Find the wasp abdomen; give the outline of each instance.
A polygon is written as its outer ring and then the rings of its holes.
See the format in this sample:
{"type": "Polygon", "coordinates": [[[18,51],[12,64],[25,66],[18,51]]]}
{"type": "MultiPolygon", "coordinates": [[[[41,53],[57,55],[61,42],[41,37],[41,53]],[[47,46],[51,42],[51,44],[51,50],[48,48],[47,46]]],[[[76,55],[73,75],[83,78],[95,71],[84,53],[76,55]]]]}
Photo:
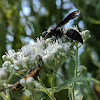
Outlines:
{"type": "Polygon", "coordinates": [[[82,43],[83,43],[83,40],[81,35],[80,34],[80,33],[73,29],[69,29],[69,31],[68,29],[66,33],[65,33],[68,37],[78,41],[82,43]]]}
{"type": "Polygon", "coordinates": [[[21,82],[16,82],[10,91],[12,92],[10,93],[13,93],[20,90],[24,88],[20,83],[21,82]]]}

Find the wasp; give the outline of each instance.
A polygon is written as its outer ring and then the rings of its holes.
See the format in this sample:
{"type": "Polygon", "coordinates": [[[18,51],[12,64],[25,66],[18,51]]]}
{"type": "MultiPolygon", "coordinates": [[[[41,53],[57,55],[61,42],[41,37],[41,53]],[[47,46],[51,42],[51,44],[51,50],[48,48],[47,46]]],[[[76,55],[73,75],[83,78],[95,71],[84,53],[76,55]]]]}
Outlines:
{"type": "MultiPolygon", "coordinates": [[[[26,79],[25,80],[29,78],[30,77],[32,77],[36,80],[38,80],[37,76],[38,78],[39,75],[39,71],[40,73],[41,67],[39,63],[37,66],[32,68],[33,69],[28,70],[28,74],[22,78],[26,79]]],[[[0,92],[1,92],[7,89],[11,88],[10,91],[11,93],[15,93],[14,92],[22,90],[24,87],[21,85],[19,81],[17,82],[12,86],[7,88],[6,88],[2,90],[0,90],[0,92]]],[[[49,71],[56,73],[59,77],[60,76],[63,81],[64,81],[64,80],[61,75],[60,75],[56,72],[52,70],[49,71]]],[[[44,68],[44,67],[43,66],[43,68],[44,68]]]]}
{"type": "MultiPolygon", "coordinates": [[[[36,81],[37,79],[37,77],[39,74],[41,68],[39,63],[36,67],[33,67],[33,68],[29,70],[27,75],[23,77],[25,80],[29,78],[29,77],[33,77],[36,81]]],[[[20,83],[19,81],[15,83],[12,87],[10,91],[11,93],[15,93],[14,92],[22,90],[24,88],[20,83]]],[[[0,90],[0,92],[5,90],[9,88],[11,87],[9,87],[7,88],[6,88],[2,90],[0,90]]]]}
{"type": "MultiPolygon", "coordinates": [[[[50,27],[46,32],[45,30],[42,34],[42,37],[45,38],[54,36],[57,37],[57,36],[62,37],[62,35],[67,35],[68,37],[74,39],[72,40],[76,40],[80,42],[81,43],[83,43],[83,41],[82,37],[79,32],[74,29],[70,28],[65,32],[63,31],[61,27],[67,23],[72,19],[78,17],[78,15],[75,15],[80,11],[78,10],[75,11],[71,13],[63,20],[55,27],[53,28],[54,27],[50,27]]],[[[36,39],[38,36],[35,38],[36,39]]]]}
{"type": "MultiPolygon", "coordinates": [[[[37,55],[36,58],[37,59],[36,64],[38,66],[35,66],[32,68],[28,70],[27,75],[23,77],[26,81],[29,77],[33,77],[35,79],[33,80],[38,80],[38,78],[40,71],[42,68],[45,69],[45,67],[41,65],[43,65],[42,59],[40,55],[37,55]]],[[[15,93],[14,92],[22,90],[24,87],[20,84],[20,80],[13,85],[13,86],[6,88],[2,90],[0,90],[0,92],[1,92],[7,89],[11,88],[10,91],[11,93],[15,93]]],[[[47,69],[50,71],[55,73],[60,76],[63,81],[64,81],[64,80],[61,75],[54,71],[50,69],[47,69]]]]}

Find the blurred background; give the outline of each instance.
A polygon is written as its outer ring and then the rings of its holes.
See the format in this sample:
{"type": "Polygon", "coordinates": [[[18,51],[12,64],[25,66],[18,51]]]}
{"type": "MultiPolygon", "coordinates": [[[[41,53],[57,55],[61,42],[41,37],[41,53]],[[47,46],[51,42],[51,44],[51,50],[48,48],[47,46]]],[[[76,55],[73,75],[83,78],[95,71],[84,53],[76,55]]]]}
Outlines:
{"type": "MultiPolygon", "coordinates": [[[[11,49],[13,49],[16,51],[26,44],[31,43],[31,45],[34,41],[33,39],[40,33],[52,26],[55,26],[62,21],[62,19],[68,15],[69,13],[78,9],[79,9],[79,17],[70,21],[69,23],[64,26],[65,27],[71,27],[76,24],[80,31],[85,30],[87,30],[86,29],[90,31],[91,37],[79,50],[80,60],[80,64],[85,65],[87,69],[87,76],[93,77],[99,80],[100,80],[100,0],[0,0],[0,64],[1,68],[3,63],[2,59],[2,55],[6,52],[11,49]]],[[[96,84],[91,83],[90,88],[91,88],[91,92],[86,92],[86,90],[82,90],[84,95],[84,99],[82,100],[100,100],[100,86],[96,84]]],[[[74,61],[75,60],[71,59],[63,65],[59,70],[58,73],[60,73],[63,77],[66,80],[72,77],[73,77],[74,65],[74,61]]],[[[55,97],[59,100],[68,100],[67,90],[63,90],[55,94],[55,97]]],[[[18,96],[16,98],[16,95],[20,96],[20,100],[30,100],[32,99],[26,97],[19,93],[15,93],[15,94],[11,95],[12,100],[18,100],[19,98],[18,96]]],[[[40,100],[42,97],[46,97],[45,100],[50,100],[48,96],[45,94],[41,92],[36,92],[34,95],[36,99],[36,100],[40,100]]],[[[47,87],[50,87],[50,77],[45,77],[45,83],[47,87]]],[[[57,76],[55,80],[55,86],[56,86],[62,82],[64,82],[57,76]]],[[[2,99],[0,96],[0,100],[2,99]]]]}

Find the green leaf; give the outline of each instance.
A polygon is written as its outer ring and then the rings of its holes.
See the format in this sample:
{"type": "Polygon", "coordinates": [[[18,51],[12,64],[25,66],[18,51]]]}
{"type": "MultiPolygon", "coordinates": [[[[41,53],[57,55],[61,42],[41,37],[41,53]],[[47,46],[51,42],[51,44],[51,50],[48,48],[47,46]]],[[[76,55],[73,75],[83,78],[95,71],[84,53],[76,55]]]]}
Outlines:
{"type": "Polygon", "coordinates": [[[66,81],[60,85],[56,88],[55,92],[58,92],[59,91],[67,88],[69,84],[70,84],[77,81],[87,81],[87,78],[83,77],[78,77],[80,78],[76,77],[78,78],[72,78],[66,81]]]}
{"type": "Polygon", "coordinates": [[[75,69],[75,61],[73,57],[71,57],[69,62],[66,63],[66,67],[67,65],[68,67],[67,71],[68,75],[69,78],[73,78],[74,77],[74,73],[73,73],[75,69]]]}
{"type": "Polygon", "coordinates": [[[84,19],[89,22],[93,24],[100,24],[100,21],[88,16],[84,16],[84,19]]]}
{"type": "Polygon", "coordinates": [[[86,81],[90,81],[94,82],[98,84],[100,84],[100,81],[97,80],[93,78],[87,77],[85,77],[81,76],[83,77],[72,78],[68,80],[67,80],[56,88],[55,91],[56,92],[58,92],[64,89],[68,88],[68,85],[74,82],[79,82],[86,81]]]}
{"type": "Polygon", "coordinates": [[[82,85],[84,85],[80,83],[82,82],[77,82],[75,86],[74,92],[75,100],[82,100],[84,95],[83,94],[83,90],[85,89],[82,89],[82,85]]]}

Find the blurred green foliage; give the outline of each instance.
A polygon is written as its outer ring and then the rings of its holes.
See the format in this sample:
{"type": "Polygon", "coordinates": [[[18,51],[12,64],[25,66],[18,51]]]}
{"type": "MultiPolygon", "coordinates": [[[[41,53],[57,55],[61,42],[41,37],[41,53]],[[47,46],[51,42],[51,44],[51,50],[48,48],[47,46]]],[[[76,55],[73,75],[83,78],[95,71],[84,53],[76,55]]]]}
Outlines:
{"type": "MultiPolygon", "coordinates": [[[[37,36],[37,34],[41,33],[45,30],[46,30],[51,26],[56,26],[65,16],[69,11],[73,10],[77,9],[76,8],[80,10],[80,14],[78,19],[74,21],[74,24],[79,26],[80,30],[88,29],[91,33],[91,37],[84,46],[84,50],[80,56],[80,62],[81,64],[86,66],[88,71],[91,76],[99,80],[100,80],[100,31],[100,0],[51,0],[0,0],[0,66],[2,66],[3,61],[1,60],[2,56],[7,50],[11,49],[15,49],[16,51],[22,47],[20,46],[22,46],[31,42],[33,41],[31,40],[37,36]]],[[[72,62],[74,63],[70,58],[69,63],[63,65],[60,70],[63,77],[66,79],[73,76],[72,70],[73,72],[74,70],[74,64],[70,63],[72,62]],[[69,73],[66,72],[71,72],[69,73]]],[[[92,100],[94,99],[99,100],[100,96],[100,88],[97,84],[93,84],[92,86],[91,84],[92,89],[91,94],[87,93],[86,97],[84,97],[84,100],[92,100]]],[[[57,94],[57,92],[55,95],[57,99],[57,100],[61,100],[63,97],[63,100],[68,100],[67,92],[68,91],[64,90],[57,94]]],[[[50,100],[49,99],[46,94],[38,92],[40,93],[34,95],[38,98],[36,99],[39,100],[44,96],[46,97],[46,100],[50,100]]],[[[49,88],[50,84],[50,78],[46,78],[45,83],[49,88]]],[[[19,100],[16,97],[17,94],[22,95],[18,93],[17,93],[13,95],[12,96],[12,100],[19,100]]],[[[20,100],[26,100],[28,99],[24,96],[20,97],[20,100]]],[[[55,78],[55,83],[59,82],[59,78],[55,78]]],[[[72,20],[70,24],[73,24],[72,20]]]]}

